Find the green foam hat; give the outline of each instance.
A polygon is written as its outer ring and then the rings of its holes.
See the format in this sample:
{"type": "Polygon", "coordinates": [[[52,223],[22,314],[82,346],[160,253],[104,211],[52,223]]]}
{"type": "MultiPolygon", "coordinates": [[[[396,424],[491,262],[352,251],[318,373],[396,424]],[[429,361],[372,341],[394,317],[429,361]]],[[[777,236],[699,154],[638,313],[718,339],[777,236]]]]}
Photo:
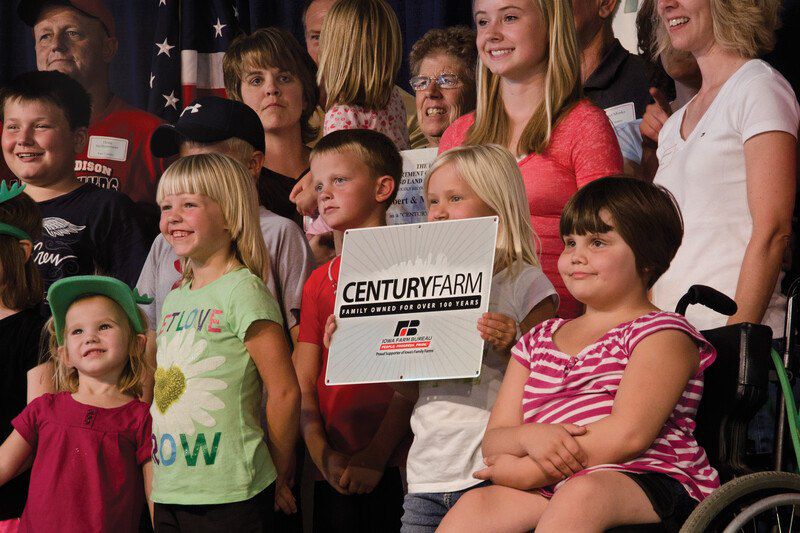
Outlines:
{"type": "MultiPolygon", "coordinates": [[[[22,194],[26,184],[15,183],[9,188],[4,180],[0,182],[0,204],[22,194]]],[[[14,237],[19,240],[25,240],[32,241],[31,237],[21,229],[12,225],[0,222],[0,235],[9,235],[14,237]]]]}
{"type": "Polygon", "coordinates": [[[84,296],[100,295],[108,297],[118,304],[124,311],[137,333],[145,333],[144,325],[139,314],[137,304],[150,304],[154,299],[145,295],[140,295],[136,289],[131,290],[124,282],[111,277],[92,275],[65,277],[57,281],[50,286],[47,296],[52,313],[56,338],[59,346],[63,345],[63,332],[65,325],[65,316],[71,304],[77,299],[84,296]]]}

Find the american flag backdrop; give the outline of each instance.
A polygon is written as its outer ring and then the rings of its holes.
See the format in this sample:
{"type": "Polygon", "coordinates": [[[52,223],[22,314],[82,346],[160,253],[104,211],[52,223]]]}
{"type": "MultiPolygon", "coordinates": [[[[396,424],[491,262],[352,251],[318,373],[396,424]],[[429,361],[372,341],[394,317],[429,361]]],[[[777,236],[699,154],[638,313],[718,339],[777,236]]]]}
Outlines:
{"type": "Polygon", "coordinates": [[[153,48],[149,87],[148,110],[169,122],[176,122],[182,109],[198,97],[212,95],[225,96],[222,68],[222,60],[229,43],[239,32],[237,0],[158,0],[158,14],[153,48]]]}

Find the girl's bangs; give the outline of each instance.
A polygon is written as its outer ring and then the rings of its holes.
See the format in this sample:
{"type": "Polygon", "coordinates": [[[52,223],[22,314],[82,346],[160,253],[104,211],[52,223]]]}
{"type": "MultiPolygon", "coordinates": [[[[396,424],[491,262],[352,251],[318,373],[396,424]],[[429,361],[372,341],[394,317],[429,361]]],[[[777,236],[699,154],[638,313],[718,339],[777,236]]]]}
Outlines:
{"type": "Polygon", "coordinates": [[[197,172],[190,172],[182,167],[168,169],[162,176],[159,181],[157,192],[156,202],[160,204],[166,196],[182,194],[199,194],[214,198],[213,190],[208,179],[203,176],[203,173],[197,172]]]}
{"type": "Polygon", "coordinates": [[[581,235],[610,232],[614,228],[602,220],[600,215],[600,211],[607,208],[605,203],[588,195],[582,195],[578,194],[572,198],[563,211],[559,226],[559,230],[562,237],[566,235],[581,235]]]}

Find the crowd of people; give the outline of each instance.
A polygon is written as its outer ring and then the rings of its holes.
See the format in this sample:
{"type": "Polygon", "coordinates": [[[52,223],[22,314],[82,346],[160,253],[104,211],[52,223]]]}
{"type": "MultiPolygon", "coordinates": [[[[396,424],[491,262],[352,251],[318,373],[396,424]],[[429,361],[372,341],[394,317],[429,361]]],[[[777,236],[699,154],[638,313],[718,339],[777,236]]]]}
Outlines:
{"type": "MultiPolygon", "coordinates": [[[[344,531],[602,531],[620,525],[659,523],[674,531],[721,480],[693,435],[705,371],[717,354],[699,331],[740,322],[767,323],[780,344],[786,309],[780,284],[787,270],[797,176],[798,100],[784,77],[760,57],[773,48],[780,0],[643,0],[636,20],[641,55],[630,54],[613,35],[618,0],[472,0],[473,26],[432,29],[410,48],[411,95],[397,85],[404,44],[396,15],[386,0],[307,0],[303,14],[305,48],[286,30],[265,27],[233,39],[221,65],[227,97],[207,96],[190,103],[173,125],[128,105],[109,89],[109,69],[118,45],[114,17],[102,0],[20,0],[17,15],[34,31],[37,68],[0,86],[0,178],[0,533],[66,531],[344,531]],[[429,222],[496,216],[498,225],[489,307],[475,325],[485,343],[479,378],[338,386],[325,383],[344,231],[384,226],[401,184],[404,149],[438,148],[422,189],[429,222]],[[734,298],[739,309],[730,317],[697,308],[683,316],[670,312],[691,283],[708,285],[734,298]]],[[[755,451],[769,450],[771,429],[758,426],[751,433],[755,451]]]]}

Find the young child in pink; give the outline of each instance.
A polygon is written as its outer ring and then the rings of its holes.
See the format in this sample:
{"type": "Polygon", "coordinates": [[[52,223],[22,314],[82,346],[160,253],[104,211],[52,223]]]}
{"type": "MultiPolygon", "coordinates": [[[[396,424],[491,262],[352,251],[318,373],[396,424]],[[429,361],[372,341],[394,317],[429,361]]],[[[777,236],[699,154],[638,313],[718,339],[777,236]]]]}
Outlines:
{"type": "Polygon", "coordinates": [[[549,319],[533,329],[516,344],[483,440],[484,468],[473,474],[479,479],[491,480],[495,485],[467,492],[443,521],[441,531],[535,530],[539,532],[584,530],[587,523],[601,531],[618,525],[661,522],[669,530],[677,530],[696,504],[719,486],[718,476],[693,436],[696,412],[703,390],[703,372],[717,355],[714,349],[682,316],[654,308],[646,292],[667,268],[679,246],[683,232],[679,211],[670,195],[654,185],[628,178],[603,178],[585,186],[567,203],[559,225],[565,248],[557,264],[569,292],[586,307],[586,314],[573,320],[549,319]]]}
{"type": "Polygon", "coordinates": [[[43,395],[31,402],[12,422],[14,430],[0,448],[0,486],[14,477],[31,457],[33,465],[27,502],[19,524],[19,532],[57,531],[62,532],[111,531],[115,533],[133,533],[138,531],[145,497],[149,498],[151,471],[151,421],[148,404],[138,400],[145,372],[146,320],[136,304],[144,301],[124,283],[114,278],[98,276],[73,276],[56,281],[47,292],[53,318],[49,323],[51,360],[54,370],[57,393],[43,395]]]}

